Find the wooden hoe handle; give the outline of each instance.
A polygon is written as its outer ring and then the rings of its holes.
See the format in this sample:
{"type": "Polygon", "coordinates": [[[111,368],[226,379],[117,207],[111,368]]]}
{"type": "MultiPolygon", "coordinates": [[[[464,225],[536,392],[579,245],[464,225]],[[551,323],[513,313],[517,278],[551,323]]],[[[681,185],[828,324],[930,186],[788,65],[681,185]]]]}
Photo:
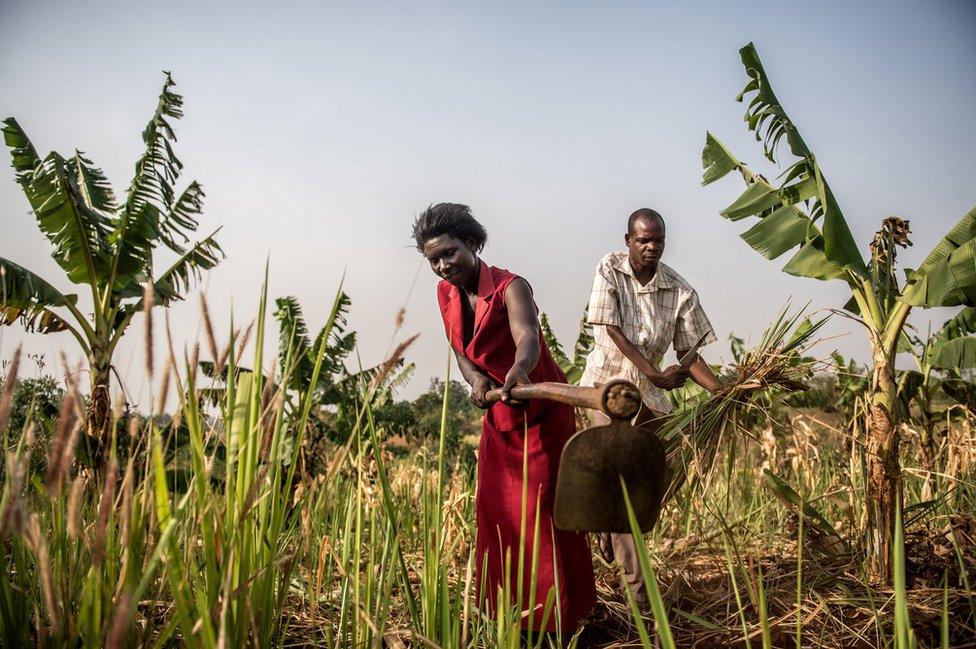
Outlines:
{"type": "MultiPolygon", "coordinates": [[[[583,387],[569,384],[553,382],[543,382],[513,387],[511,397],[519,400],[546,399],[570,405],[598,410],[602,412],[612,419],[630,419],[636,414],[641,404],[641,397],[635,386],[627,380],[617,379],[597,387],[583,387]]],[[[487,392],[485,397],[488,402],[501,401],[502,390],[497,388],[487,392]]]]}

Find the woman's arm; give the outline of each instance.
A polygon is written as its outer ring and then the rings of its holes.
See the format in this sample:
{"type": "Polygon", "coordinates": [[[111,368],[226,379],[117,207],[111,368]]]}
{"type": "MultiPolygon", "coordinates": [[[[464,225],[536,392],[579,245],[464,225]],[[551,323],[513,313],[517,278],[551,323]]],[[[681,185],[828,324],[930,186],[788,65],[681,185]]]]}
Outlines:
{"type": "Polygon", "coordinates": [[[502,387],[503,392],[502,401],[511,405],[519,405],[523,402],[511,398],[510,391],[513,387],[530,383],[528,375],[537,365],[541,351],[539,339],[537,314],[530,287],[524,279],[519,278],[512,281],[508,286],[505,293],[505,302],[509,316],[510,331],[516,346],[515,359],[502,387]]]}
{"type": "Polygon", "coordinates": [[[485,393],[493,388],[497,387],[494,381],[479,370],[467,357],[455,350],[454,351],[455,357],[461,373],[465,380],[472,387],[471,399],[474,404],[483,410],[492,405],[485,400],[485,393]]]}

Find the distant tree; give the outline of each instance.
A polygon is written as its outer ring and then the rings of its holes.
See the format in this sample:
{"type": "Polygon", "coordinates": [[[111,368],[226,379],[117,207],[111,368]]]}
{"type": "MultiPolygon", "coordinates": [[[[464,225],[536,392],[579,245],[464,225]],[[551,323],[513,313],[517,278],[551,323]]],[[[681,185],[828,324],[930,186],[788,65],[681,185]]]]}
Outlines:
{"type": "Polygon", "coordinates": [[[391,400],[374,409],[372,413],[373,420],[381,439],[397,436],[406,439],[410,437],[412,430],[417,426],[417,415],[412,403],[408,401],[395,401],[391,400]]]}
{"type": "MultiPolygon", "coordinates": [[[[449,452],[457,452],[464,437],[480,434],[482,411],[470,401],[470,391],[467,386],[457,380],[451,380],[448,385],[447,412],[445,434],[445,446],[449,452]]],[[[441,426],[445,384],[442,380],[433,378],[428,390],[413,401],[415,422],[413,437],[420,442],[439,439],[441,426]]]]}
{"type": "MultiPolygon", "coordinates": [[[[46,375],[38,378],[20,378],[15,385],[9,421],[9,431],[16,435],[25,430],[30,423],[34,424],[36,434],[41,435],[52,428],[59,413],[61,404],[65,396],[65,389],[52,377],[46,375]]],[[[0,380],[0,390],[5,381],[0,380]]]]}
{"type": "MultiPolygon", "coordinates": [[[[42,472],[46,465],[51,433],[54,429],[61,405],[66,393],[63,387],[52,376],[44,375],[37,378],[20,377],[15,384],[7,429],[7,435],[16,440],[30,425],[34,426],[35,447],[29,451],[31,471],[42,472]]],[[[6,464],[0,467],[0,482],[6,479],[6,464]]],[[[5,375],[0,381],[0,393],[6,380],[5,375]]]]}

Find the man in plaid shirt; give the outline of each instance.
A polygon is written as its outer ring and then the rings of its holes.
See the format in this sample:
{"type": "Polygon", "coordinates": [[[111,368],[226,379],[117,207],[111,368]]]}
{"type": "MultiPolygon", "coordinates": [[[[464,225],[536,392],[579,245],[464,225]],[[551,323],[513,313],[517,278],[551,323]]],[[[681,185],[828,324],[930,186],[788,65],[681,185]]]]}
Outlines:
{"type": "MultiPolygon", "coordinates": [[[[660,261],[665,247],[665,223],[660,214],[650,208],[642,208],[630,215],[625,240],[627,251],[609,253],[603,258],[596,269],[586,317],[594,330],[594,347],[588,356],[585,369],[580,380],[580,385],[599,385],[615,378],[623,378],[635,384],[641,393],[643,404],[634,421],[634,426],[640,426],[671,411],[672,407],[664,391],[682,386],[689,377],[708,391],[715,391],[721,384],[706,362],[698,355],[689,368],[673,365],[663,370],[658,368],[665,354],[672,345],[680,358],[705,333],[704,345],[716,341],[712,327],[699,302],[696,291],[675,271],[660,261]]],[[[646,606],[647,601],[633,538],[630,534],[601,534],[600,549],[607,556],[612,548],[614,558],[622,567],[629,587],[639,603],[646,606]]],[[[608,420],[600,413],[595,413],[600,423],[608,420]]]]}

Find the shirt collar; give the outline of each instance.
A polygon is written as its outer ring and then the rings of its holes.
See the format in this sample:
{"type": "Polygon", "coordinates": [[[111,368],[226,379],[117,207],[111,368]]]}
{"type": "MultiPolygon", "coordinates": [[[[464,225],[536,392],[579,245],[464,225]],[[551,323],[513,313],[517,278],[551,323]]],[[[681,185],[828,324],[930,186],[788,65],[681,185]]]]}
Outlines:
{"type": "MultiPolygon", "coordinates": [[[[673,283],[670,278],[665,264],[658,262],[658,268],[656,273],[648,283],[639,289],[643,291],[652,291],[660,289],[669,289],[673,287],[673,283]]],[[[627,252],[621,252],[616,257],[613,264],[614,268],[622,272],[637,281],[627,252]]]]}
{"type": "Polygon", "coordinates": [[[483,300],[487,300],[494,292],[496,287],[491,269],[479,257],[479,278],[477,296],[483,300]]]}

